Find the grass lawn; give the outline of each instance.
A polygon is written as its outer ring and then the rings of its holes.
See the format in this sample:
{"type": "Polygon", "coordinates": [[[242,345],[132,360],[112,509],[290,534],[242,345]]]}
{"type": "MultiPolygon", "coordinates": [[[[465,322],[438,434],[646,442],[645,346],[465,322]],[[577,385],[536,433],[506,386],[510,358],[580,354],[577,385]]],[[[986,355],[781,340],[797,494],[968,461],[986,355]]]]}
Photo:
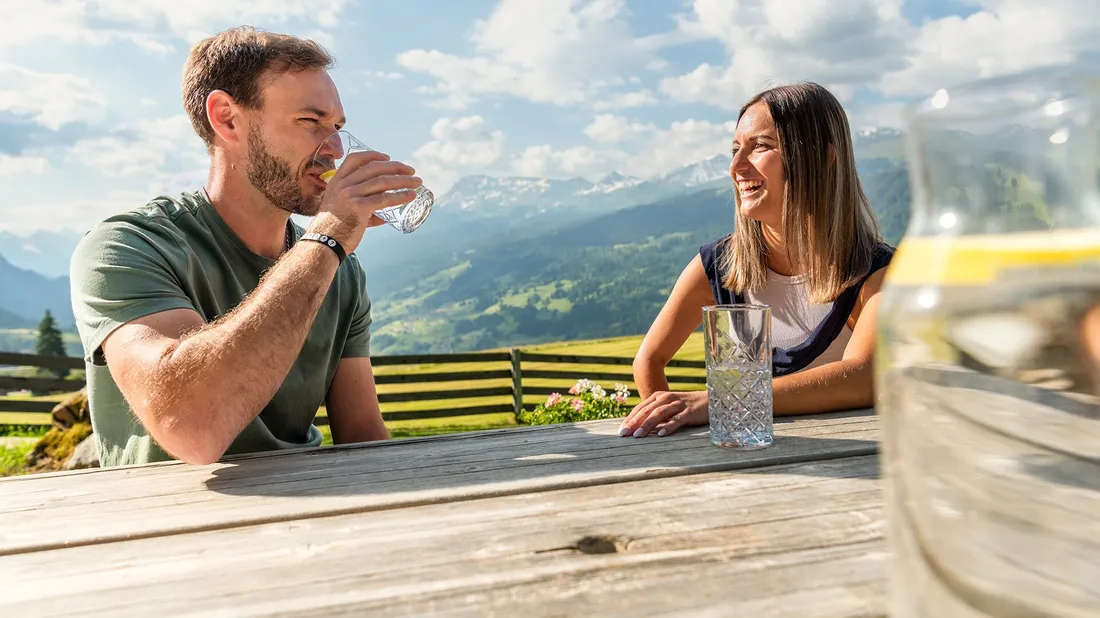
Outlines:
{"type": "Polygon", "coordinates": [[[30,442],[20,444],[0,444],[0,477],[9,476],[20,473],[24,467],[24,458],[29,451],[33,448],[34,444],[30,442]]]}

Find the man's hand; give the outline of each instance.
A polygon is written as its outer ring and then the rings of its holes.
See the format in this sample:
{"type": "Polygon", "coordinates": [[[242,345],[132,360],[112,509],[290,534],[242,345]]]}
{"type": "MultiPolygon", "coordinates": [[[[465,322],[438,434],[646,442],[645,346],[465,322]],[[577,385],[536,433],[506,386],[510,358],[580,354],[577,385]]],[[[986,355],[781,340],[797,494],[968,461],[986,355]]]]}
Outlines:
{"type": "Polygon", "coordinates": [[[674,432],[682,426],[689,425],[701,425],[709,423],[707,391],[675,392],[659,391],[652,394],[634,408],[621,424],[619,436],[644,437],[655,430],[658,436],[665,436],[674,432]]]}
{"type": "Polygon", "coordinates": [[[422,185],[422,180],[414,175],[415,169],[403,163],[389,160],[387,155],[374,151],[350,153],[330,181],[322,198],[320,209],[310,226],[309,231],[328,235],[341,243],[347,253],[352,253],[361,241],[366,228],[385,224],[375,213],[379,210],[408,203],[415,199],[416,189],[422,185]]]}

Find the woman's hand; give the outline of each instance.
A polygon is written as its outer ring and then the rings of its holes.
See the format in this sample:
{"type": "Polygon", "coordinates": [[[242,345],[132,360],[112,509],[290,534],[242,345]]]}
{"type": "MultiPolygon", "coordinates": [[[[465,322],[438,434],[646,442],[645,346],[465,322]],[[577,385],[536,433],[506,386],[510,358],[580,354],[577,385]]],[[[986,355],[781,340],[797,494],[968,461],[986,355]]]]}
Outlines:
{"type": "Polygon", "coordinates": [[[709,422],[706,391],[677,392],[659,391],[653,393],[633,409],[620,426],[619,436],[643,437],[656,429],[657,436],[665,436],[674,432],[683,425],[703,425],[709,422]]]}

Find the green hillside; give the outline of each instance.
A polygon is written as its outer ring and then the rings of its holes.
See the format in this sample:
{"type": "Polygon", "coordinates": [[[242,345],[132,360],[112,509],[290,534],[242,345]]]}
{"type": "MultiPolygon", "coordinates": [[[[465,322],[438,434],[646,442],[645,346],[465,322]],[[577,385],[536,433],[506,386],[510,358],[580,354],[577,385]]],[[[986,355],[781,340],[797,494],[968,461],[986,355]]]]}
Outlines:
{"type": "MultiPolygon", "coordinates": [[[[451,263],[438,264],[434,272],[399,291],[375,299],[375,349],[381,353],[449,352],[536,344],[542,342],[629,336],[645,333],[684,266],[696,255],[699,246],[733,230],[733,200],[728,191],[710,189],[689,195],[625,209],[526,239],[481,246],[451,263]]],[[[1019,171],[1021,163],[992,149],[983,163],[938,181],[937,187],[951,195],[959,213],[978,217],[996,211],[1005,230],[1041,229],[1049,225],[1051,215],[1047,206],[1058,187],[1038,183],[1019,171]],[[982,202],[972,204],[968,195],[975,195],[982,202]]],[[[909,224],[911,195],[908,169],[895,159],[880,158],[861,161],[861,178],[887,242],[897,245],[909,224]]]]}
{"type": "MultiPolygon", "coordinates": [[[[382,296],[374,302],[375,322],[374,348],[381,353],[449,352],[556,341],[637,335],[646,332],[683,268],[694,258],[700,245],[729,233],[733,227],[733,199],[728,190],[709,189],[677,198],[629,208],[528,239],[482,247],[398,292],[382,296]]],[[[889,241],[898,242],[908,221],[910,195],[906,168],[882,159],[866,177],[867,189],[889,241]]]]}

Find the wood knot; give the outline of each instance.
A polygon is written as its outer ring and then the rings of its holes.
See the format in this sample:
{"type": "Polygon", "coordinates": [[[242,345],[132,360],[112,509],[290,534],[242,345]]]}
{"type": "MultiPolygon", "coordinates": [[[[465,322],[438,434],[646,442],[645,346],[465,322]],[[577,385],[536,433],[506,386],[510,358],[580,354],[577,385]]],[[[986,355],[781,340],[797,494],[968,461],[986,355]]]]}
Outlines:
{"type": "Polygon", "coordinates": [[[627,548],[627,540],[617,537],[609,535],[590,535],[581,538],[576,545],[576,549],[580,552],[586,554],[604,554],[625,552],[627,548]]]}

